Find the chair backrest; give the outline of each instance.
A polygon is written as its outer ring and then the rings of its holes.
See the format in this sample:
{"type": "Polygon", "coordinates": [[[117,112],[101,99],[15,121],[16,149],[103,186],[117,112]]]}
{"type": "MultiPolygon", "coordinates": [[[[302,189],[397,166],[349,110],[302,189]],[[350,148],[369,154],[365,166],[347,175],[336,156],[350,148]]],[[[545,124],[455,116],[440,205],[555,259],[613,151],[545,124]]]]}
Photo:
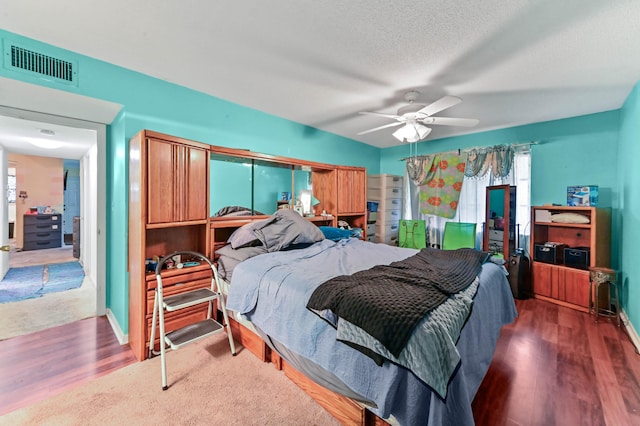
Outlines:
{"type": "Polygon", "coordinates": [[[442,249],[447,250],[454,250],[460,248],[475,248],[476,242],[476,223],[450,222],[446,222],[443,237],[442,249]]]}
{"type": "Polygon", "coordinates": [[[398,243],[399,247],[421,249],[426,247],[426,222],[423,220],[399,220],[399,228],[398,243]]]}

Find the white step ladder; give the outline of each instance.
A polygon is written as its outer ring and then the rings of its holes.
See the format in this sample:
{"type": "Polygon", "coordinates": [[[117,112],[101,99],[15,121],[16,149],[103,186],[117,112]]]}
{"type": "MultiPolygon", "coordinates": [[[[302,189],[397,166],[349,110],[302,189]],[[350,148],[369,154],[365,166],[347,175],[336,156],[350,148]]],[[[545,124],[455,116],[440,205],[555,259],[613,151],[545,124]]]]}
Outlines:
{"type": "Polygon", "coordinates": [[[216,267],[208,258],[199,253],[191,251],[178,251],[164,257],[159,261],[156,267],[156,274],[157,284],[154,302],[149,350],[149,357],[160,354],[161,358],[162,380],[162,389],[167,390],[166,349],[175,350],[222,331],[226,331],[232,355],[236,356],[236,352],[227,314],[223,292],[218,285],[219,279],[216,267]],[[210,289],[204,288],[188,291],[170,296],[164,297],[163,292],[161,272],[165,263],[176,256],[189,257],[208,263],[212,270],[212,275],[210,289]],[[206,319],[183,327],[165,334],[164,312],[171,312],[204,303],[208,303],[208,311],[206,319]],[[219,301],[218,306],[223,315],[224,325],[212,318],[213,308],[215,300],[219,301]],[[156,325],[159,329],[160,345],[160,352],[154,350],[156,325]]]}

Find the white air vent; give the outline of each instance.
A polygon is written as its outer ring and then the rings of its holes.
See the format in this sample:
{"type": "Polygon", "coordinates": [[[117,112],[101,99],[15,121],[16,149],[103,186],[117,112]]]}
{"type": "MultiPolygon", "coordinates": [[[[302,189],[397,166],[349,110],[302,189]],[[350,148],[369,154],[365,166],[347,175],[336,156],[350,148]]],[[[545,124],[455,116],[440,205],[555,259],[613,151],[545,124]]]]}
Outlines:
{"type": "Polygon", "coordinates": [[[23,72],[51,80],[67,84],[77,85],[77,62],[67,60],[42,53],[35,50],[20,46],[5,39],[4,46],[4,67],[14,71],[23,72]]]}

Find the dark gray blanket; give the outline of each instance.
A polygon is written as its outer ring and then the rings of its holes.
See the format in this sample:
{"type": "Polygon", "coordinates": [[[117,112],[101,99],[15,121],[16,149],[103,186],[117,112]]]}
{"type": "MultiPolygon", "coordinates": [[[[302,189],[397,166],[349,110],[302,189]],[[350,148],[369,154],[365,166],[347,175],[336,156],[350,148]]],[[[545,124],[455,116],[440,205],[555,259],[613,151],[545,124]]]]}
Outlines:
{"type": "Polygon", "coordinates": [[[409,339],[416,325],[428,312],[442,303],[452,294],[466,289],[479,274],[483,263],[487,260],[489,254],[473,249],[443,250],[425,248],[412,257],[386,265],[381,265],[347,276],[339,276],[329,280],[316,288],[306,307],[316,313],[329,309],[333,314],[360,327],[383,344],[397,358],[409,339]]]}

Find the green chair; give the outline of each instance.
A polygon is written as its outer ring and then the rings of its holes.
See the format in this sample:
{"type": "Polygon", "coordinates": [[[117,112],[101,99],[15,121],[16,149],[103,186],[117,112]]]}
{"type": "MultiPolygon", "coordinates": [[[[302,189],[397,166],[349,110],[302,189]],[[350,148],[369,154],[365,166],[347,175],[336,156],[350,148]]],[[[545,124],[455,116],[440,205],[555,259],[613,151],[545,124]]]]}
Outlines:
{"type": "Polygon", "coordinates": [[[421,249],[426,247],[426,222],[423,220],[400,220],[399,224],[398,247],[421,249]]]}
{"type": "Polygon", "coordinates": [[[476,223],[450,222],[446,222],[443,237],[442,250],[453,250],[461,248],[475,248],[476,244],[476,223]]]}

